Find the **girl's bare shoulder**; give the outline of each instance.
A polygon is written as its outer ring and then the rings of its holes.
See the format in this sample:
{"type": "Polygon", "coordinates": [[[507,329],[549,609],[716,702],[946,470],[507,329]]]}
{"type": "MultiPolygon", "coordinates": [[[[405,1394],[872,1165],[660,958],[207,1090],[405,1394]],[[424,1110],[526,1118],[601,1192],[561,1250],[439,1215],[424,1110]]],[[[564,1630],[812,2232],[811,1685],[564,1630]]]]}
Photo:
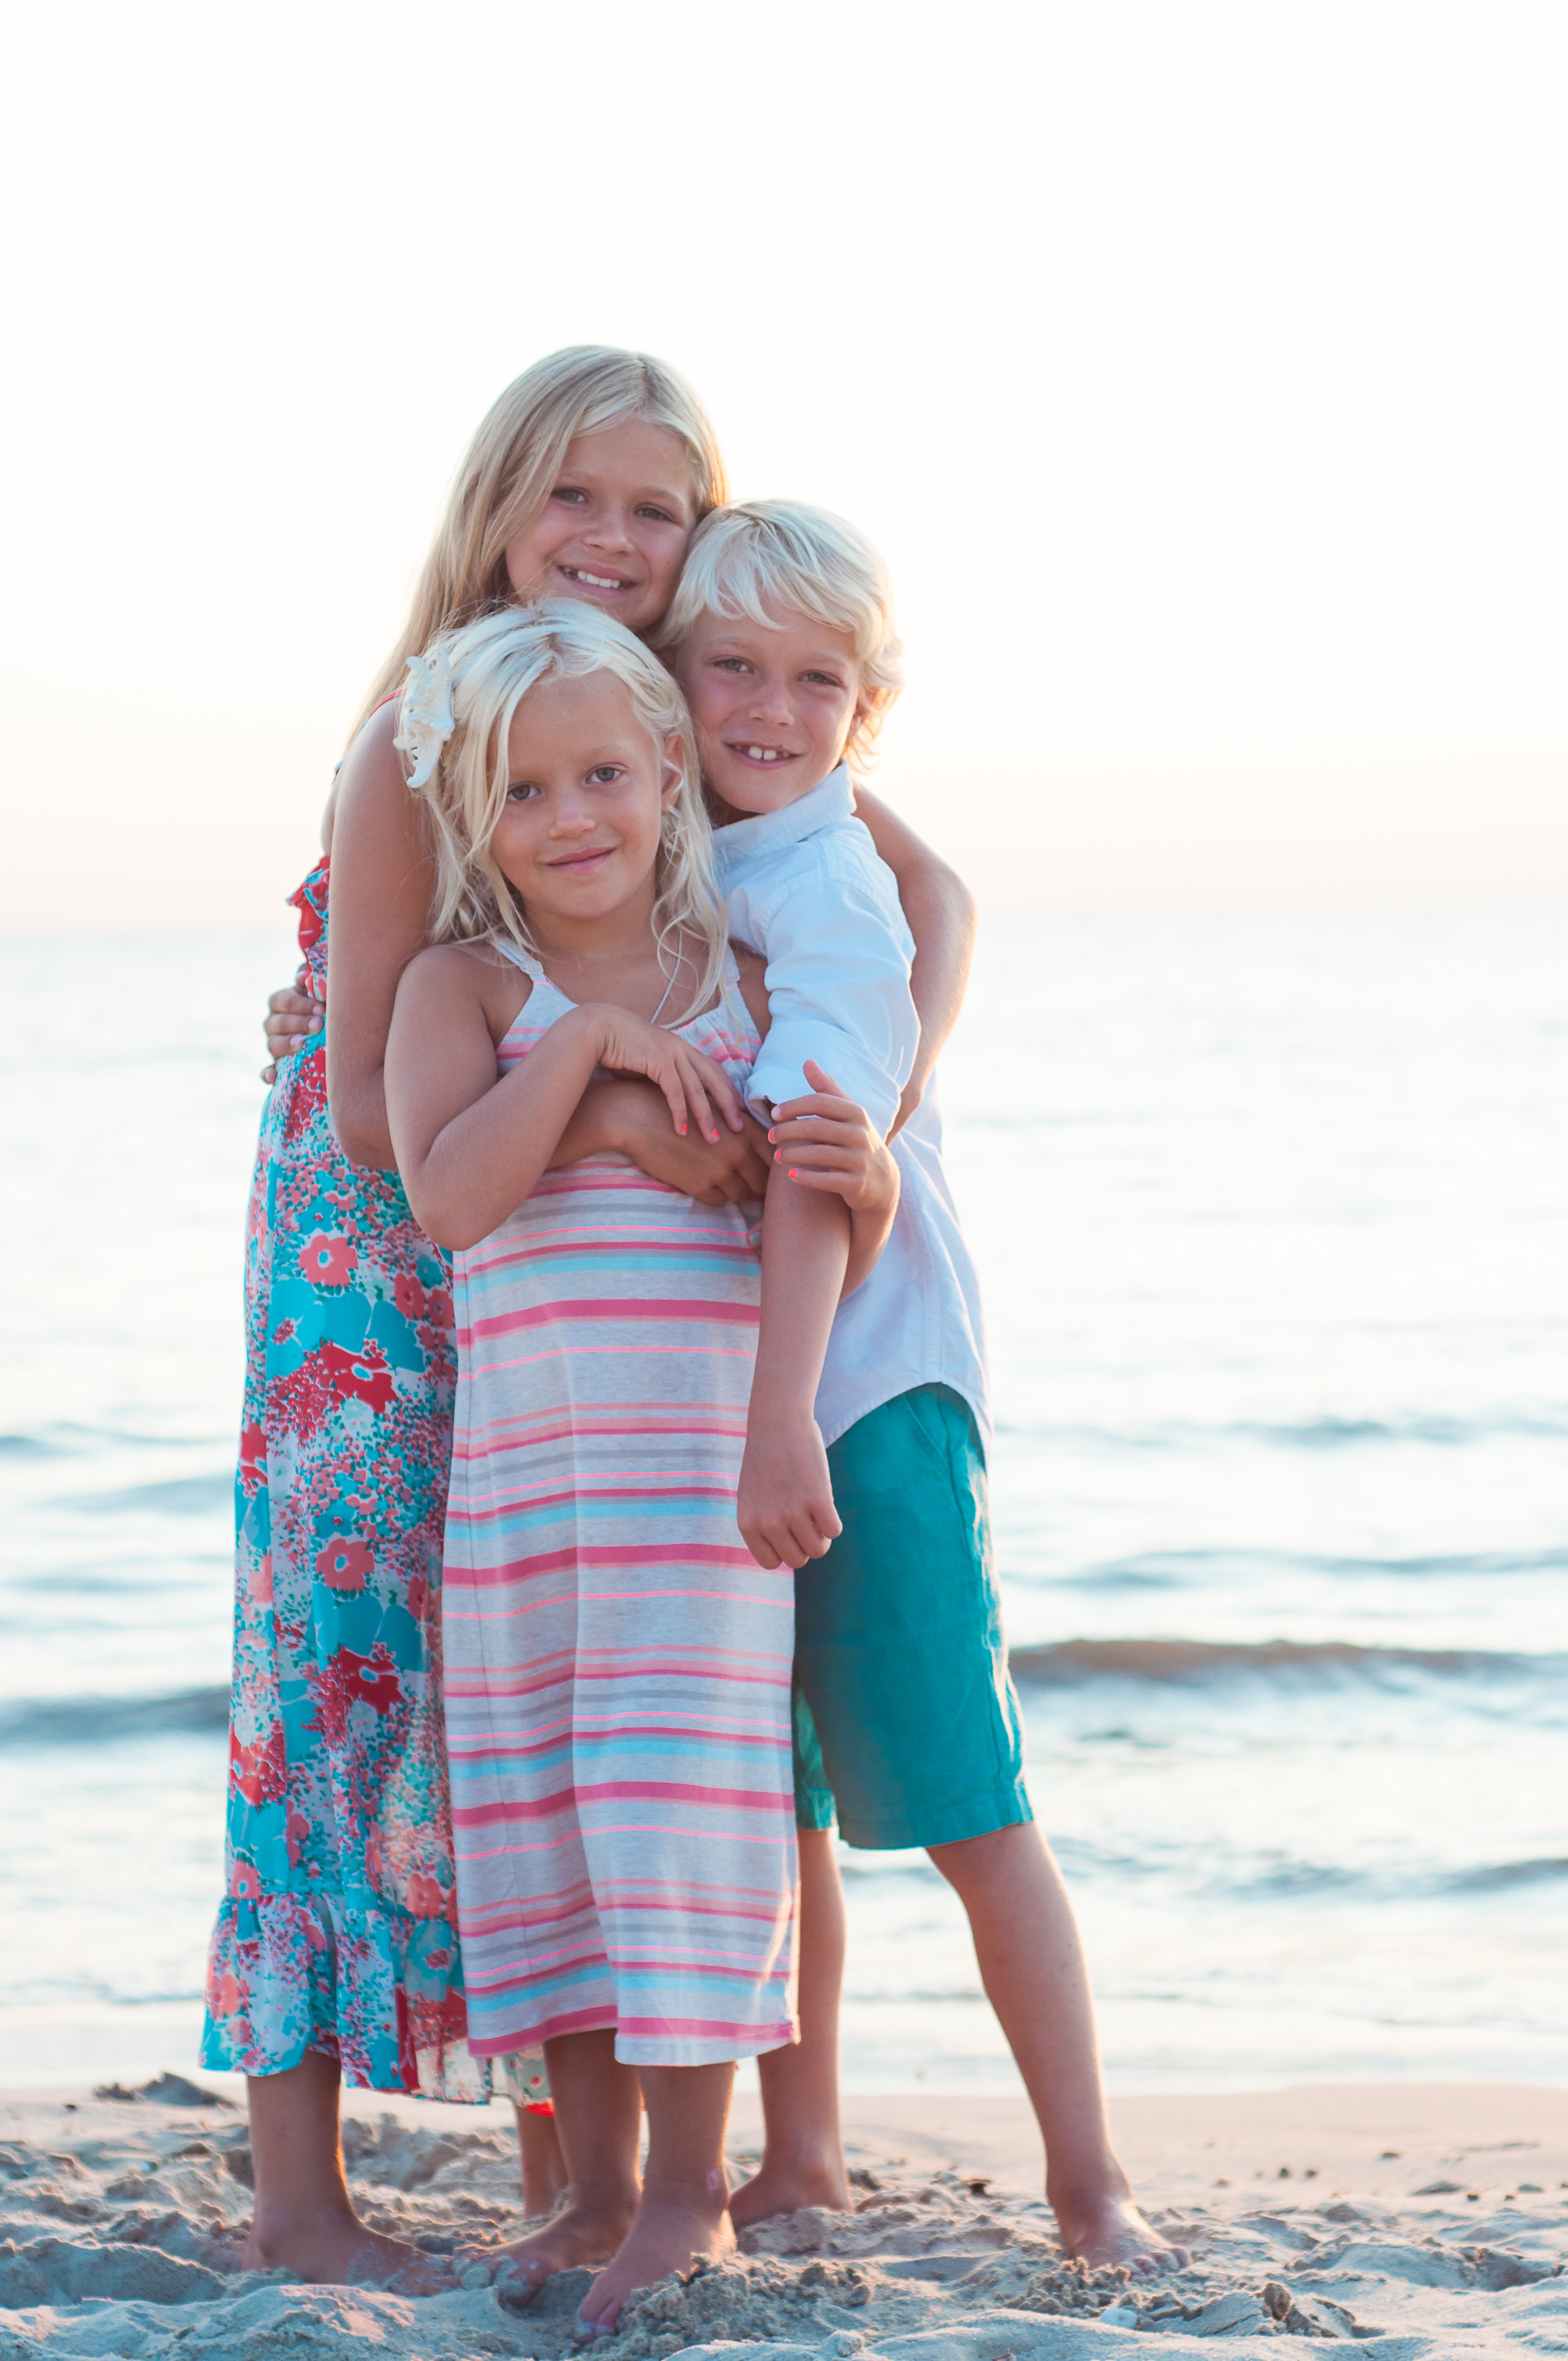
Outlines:
{"type": "Polygon", "coordinates": [[[476,1006],[482,1011],[494,1039],[500,1040],[532,994],[532,981],[488,941],[432,945],[420,951],[406,968],[401,990],[423,1004],[445,1006],[476,1006]]]}

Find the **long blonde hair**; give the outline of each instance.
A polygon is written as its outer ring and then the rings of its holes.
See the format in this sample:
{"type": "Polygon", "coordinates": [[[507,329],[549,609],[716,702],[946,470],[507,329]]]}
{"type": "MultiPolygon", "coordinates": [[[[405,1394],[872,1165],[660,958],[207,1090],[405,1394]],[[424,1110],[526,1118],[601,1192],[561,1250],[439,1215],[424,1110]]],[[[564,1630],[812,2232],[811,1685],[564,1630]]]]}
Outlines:
{"type": "Polygon", "coordinates": [[[509,606],[438,639],[424,655],[449,665],[452,730],[428,778],[416,786],[432,818],[437,871],[428,938],[432,943],[474,941],[505,935],[532,957],[539,955],[522,906],[490,850],[510,787],[509,733],[518,705],[541,684],[609,671],[627,687],[635,712],[661,757],[674,736],[682,776],[674,804],[663,817],[656,863],[653,929],[661,966],[674,977],[686,938],[699,946],[699,981],[687,1008],[670,1023],[683,1023],[707,1006],[719,980],[728,932],[690,720],[679,689],[661,663],[620,622],[580,602],[558,599],[530,607],[509,606]]]}
{"type": "Polygon", "coordinates": [[[483,419],[457,470],[441,525],[419,578],[406,626],[375,680],[355,729],[402,683],[406,663],[439,637],[515,597],[505,566],[505,549],[542,511],[571,443],[578,437],[634,418],[663,427],[679,437],[690,463],[695,510],[698,520],[728,497],[724,469],[714,430],[694,391],[670,366],[646,354],[599,346],[576,346],[538,360],[508,386],[483,419]]]}

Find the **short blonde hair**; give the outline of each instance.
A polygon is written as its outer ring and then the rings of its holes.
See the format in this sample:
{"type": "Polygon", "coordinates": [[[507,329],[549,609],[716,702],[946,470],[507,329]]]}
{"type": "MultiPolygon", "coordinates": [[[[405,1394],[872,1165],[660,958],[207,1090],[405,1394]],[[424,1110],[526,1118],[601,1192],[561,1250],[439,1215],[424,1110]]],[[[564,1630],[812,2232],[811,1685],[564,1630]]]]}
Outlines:
{"type": "Polygon", "coordinates": [[[894,628],[892,582],[881,556],[855,528],[831,512],[785,500],[732,504],[708,513],[693,534],[675,596],[663,623],[650,635],[652,645],[674,653],[706,612],[776,627],[778,609],[795,611],[852,637],[861,671],[862,711],[845,752],[852,763],[863,764],[887,711],[903,689],[902,646],[894,628]]]}
{"type": "Polygon", "coordinates": [[[710,827],[703,799],[691,723],[679,689],[659,660],[619,621],[579,601],[557,599],[529,608],[511,605],[438,639],[426,654],[444,653],[450,666],[453,728],[429,779],[417,788],[432,818],[437,878],[429,932],[431,943],[476,941],[505,935],[532,956],[538,956],[523,908],[490,850],[510,787],[509,733],[517,708],[531,692],[546,682],[609,672],[622,683],[661,759],[671,736],[677,740],[681,781],[675,802],[663,817],[657,862],[653,926],[662,966],[677,972],[682,937],[697,939],[701,981],[679,1024],[706,1007],[717,986],[728,940],[724,905],[717,884],[710,827]]]}
{"type": "Polygon", "coordinates": [[[694,506],[699,519],[727,498],[724,467],[713,428],[696,394],[674,368],[647,354],[593,345],[563,348],[533,364],[505,389],[480,423],[454,478],[445,513],[418,581],[406,627],[378,674],[356,728],[402,683],[406,663],[439,636],[515,598],[504,564],[506,548],[542,511],[573,440],[633,418],[664,428],[681,440],[690,467],[694,506]]]}

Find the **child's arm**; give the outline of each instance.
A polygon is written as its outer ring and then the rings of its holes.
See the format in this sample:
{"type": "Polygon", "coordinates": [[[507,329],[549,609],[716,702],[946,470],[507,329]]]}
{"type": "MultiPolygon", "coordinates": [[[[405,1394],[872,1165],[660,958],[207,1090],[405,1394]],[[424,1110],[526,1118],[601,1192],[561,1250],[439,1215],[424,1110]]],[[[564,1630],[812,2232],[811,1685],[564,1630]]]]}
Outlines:
{"type": "Polygon", "coordinates": [[[399,727],[399,707],[390,703],[369,717],[344,760],[334,792],[330,887],[330,983],[326,1013],[327,1083],[333,1128],[352,1162],[387,1169],[395,1161],[383,1081],[388,1038],[400,976],[424,943],[433,875],[418,799],[409,791],[392,740],[399,727]]]}
{"type": "Polygon", "coordinates": [[[733,1129],[741,1121],[738,1098],[722,1069],[674,1036],[607,1005],[584,1005],[557,1020],[511,1071],[497,1079],[497,969],[477,952],[447,945],[423,953],[407,969],[398,990],[386,1058],[387,1105],[398,1165],[415,1216],[428,1235],[448,1249],[470,1246],[499,1226],[532,1190],[548,1165],[597,1066],[643,1074],[660,1086],[679,1133],[692,1121],[712,1140],[718,1133],[715,1106],[733,1129]]]}
{"type": "Polygon", "coordinates": [[[851,1294],[872,1272],[890,1233],[899,1201],[900,1175],[895,1160],[867,1115],[815,1060],[807,1060],[804,1071],[812,1091],[776,1108],[768,1137],[773,1145],[774,1161],[786,1170],[791,1181],[808,1189],[835,1194],[849,1207],[851,1237],[840,1300],[851,1294]]]}
{"type": "Polygon", "coordinates": [[[918,1053],[888,1137],[893,1137],[919,1104],[938,1055],[953,1029],[960,1012],[973,952],[977,909],[972,896],[957,873],[930,851],[907,825],[862,786],[856,785],[856,812],[872,834],[878,853],[897,879],[899,898],[916,947],[909,984],[920,1020],[921,1035],[918,1053]]]}
{"type": "Polygon", "coordinates": [[[749,1203],[763,1200],[773,1162],[765,1129],[749,1112],[743,1112],[741,1130],[723,1129],[717,1141],[699,1135],[696,1128],[677,1134],[666,1101],[655,1086],[641,1079],[604,1077],[590,1083],[549,1160],[552,1171],[605,1151],[621,1154],[647,1175],[706,1204],[749,1203]]]}
{"type": "Polygon", "coordinates": [[[737,1506],[740,1532],[753,1555],[763,1567],[795,1566],[822,1556],[842,1528],[833,1505],[830,1476],[813,1407],[832,1322],[843,1288],[850,1244],[850,1213],[837,1195],[805,1191],[780,1167],[770,1176],[763,1218],[761,1322],[737,1506]]]}

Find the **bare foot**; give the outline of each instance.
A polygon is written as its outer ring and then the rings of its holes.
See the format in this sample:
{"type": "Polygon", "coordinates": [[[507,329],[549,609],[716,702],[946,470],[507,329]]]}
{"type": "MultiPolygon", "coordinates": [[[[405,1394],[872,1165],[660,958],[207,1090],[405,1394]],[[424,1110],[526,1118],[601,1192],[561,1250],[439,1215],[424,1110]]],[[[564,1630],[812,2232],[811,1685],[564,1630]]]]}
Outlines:
{"type": "Polygon", "coordinates": [[[612,2262],[598,2276],[579,2309],[575,2334],[581,2340],[613,2335],[624,2303],[634,2292],[651,2286],[673,2272],[687,2273],[698,2260],[718,2260],[735,2249],[735,2236],[721,2174],[709,2175],[710,2186],[650,2177],[645,2182],[634,2221],[612,2262]]]}
{"type": "Polygon", "coordinates": [[[433,2294],[451,2289],[454,2278],[443,2262],[407,2244],[370,2230],[351,2213],[334,2213],[304,2220],[265,2221],[258,2216],[234,2268],[246,2270],[291,2269],[307,2282],[324,2285],[375,2284],[411,2296],[433,2294]]]}
{"type": "Polygon", "coordinates": [[[1170,2245],[1146,2219],[1131,2196],[1109,2194],[1089,2202],[1053,2202],[1067,2253],[1095,2268],[1124,2265],[1135,2274],[1147,2276],[1185,2267],[1190,2257],[1187,2249],[1170,2245]]]}
{"type": "Polygon", "coordinates": [[[541,2219],[551,2214],[567,2188],[569,2177],[554,2118],[539,2113],[520,2103],[516,2109],[520,2141],[522,2204],[525,2219],[541,2219]]]}
{"type": "Polygon", "coordinates": [[[464,2250],[459,2260],[481,2262],[491,2273],[493,2281],[504,2286],[504,2300],[515,2309],[532,2301],[551,2276],[568,2268],[603,2265],[615,2257],[634,2220],[637,2202],[635,2186],[621,2191],[570,2194],[565,2207],[532,2234],[504,2246],[464,2250]]]}
{"type": "Polygon", "coordinates": [[[729,2204],[730,2220],[738,2230],[772,2216],[807,2207],[847,2212],[851,2202],[841,2151],[836,2149],[811,2159],[797,2158],[785,2162],[764,2157],[758,2171],[733,2192],[729,2204]]]}

